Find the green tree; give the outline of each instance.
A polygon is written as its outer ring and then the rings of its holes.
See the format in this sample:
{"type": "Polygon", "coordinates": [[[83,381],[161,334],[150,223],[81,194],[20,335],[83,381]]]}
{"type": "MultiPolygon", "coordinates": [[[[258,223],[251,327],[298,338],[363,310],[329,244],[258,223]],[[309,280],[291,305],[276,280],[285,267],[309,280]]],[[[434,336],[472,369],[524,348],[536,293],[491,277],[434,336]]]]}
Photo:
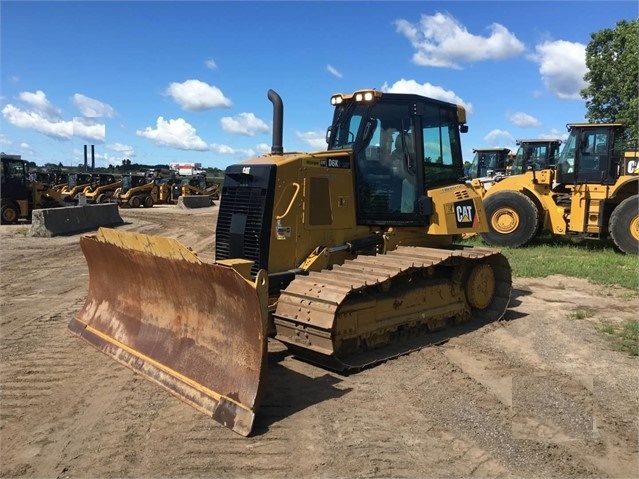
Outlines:
{"type": "Polygon", "coordinates": [[[590,84],[579,93],[586,102],[586,118],[591,122],[618,122],[626,124],[627,142],[628,146],[636,147],[638,143],[639,103],[639,20],[628,21],[620,20],[614,29],[604,29],[591,34],[591,39],[586,48],[586,64],[588,70],[583,79],[590,84]]]}

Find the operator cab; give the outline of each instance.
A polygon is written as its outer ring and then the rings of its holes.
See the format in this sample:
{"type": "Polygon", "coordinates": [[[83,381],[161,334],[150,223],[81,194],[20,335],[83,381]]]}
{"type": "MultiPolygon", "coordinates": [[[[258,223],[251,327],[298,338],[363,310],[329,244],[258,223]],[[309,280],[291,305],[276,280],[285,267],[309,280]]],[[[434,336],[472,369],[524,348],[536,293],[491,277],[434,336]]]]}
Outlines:
{"type": "Polygon", "coordinates": [[[358,225],[423,225],[428,223],[432,210],[431,198],[427,195],[429,189],[462,182],[464,175],[460,138],[460,132],[467,132],[465,110],[457,105],[412,94],[387,94],[373,90],[364,90],[351,94],[335,94],[330,101],[335,107],[333,121],[327,132],[328,150],[352,150],[358,225]]]}
{"type": "Polygon", "coordinates": [[[30,198],[31,192],[27,184],[28,172],[27,162],[18,155],[10,155],[2,153],[1,160],[2,160],[1,179],[1,189],[2,197],[10,198],[16,200],[26,200],[30,198]]]}
{"type": "Polygon", "coordinates": [[[518,149],[516,153],[510,174],[521,174],[527,171],[539,171],[545,169],[551,169],[556,167],[560,146],[563,140],[557,139],[529,139],[525,140],[517,140],[518,149]]]}
{"type": "Polygon", "coordinates": [[[505,176],[509,165],[509,159],[510,149],[506,148],[478,148],[473,150],[474,156],[470,167],[468,177],[471,179],[505,176]]]}
{"type": "Polygon", "coordinates": [[[565,184],[580,183],[605,184],[614,184],[619,175],[620,166],[622,162],[623,152],[624,128],[622,124],[570,124],[566,126],[570,133],[558,161],[556,182],[565,184]]]}

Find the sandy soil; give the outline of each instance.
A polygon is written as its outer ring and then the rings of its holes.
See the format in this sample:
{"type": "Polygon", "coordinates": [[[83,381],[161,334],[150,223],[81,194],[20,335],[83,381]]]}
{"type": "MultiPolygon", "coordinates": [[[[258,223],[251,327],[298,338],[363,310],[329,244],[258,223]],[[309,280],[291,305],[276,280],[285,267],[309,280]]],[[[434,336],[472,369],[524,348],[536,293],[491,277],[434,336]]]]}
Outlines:
{"type": "MultiPolygon", "coordinates": [[[[515,278],[510,308],[502,321],[472,328],[446,342],[345,377],[294,359],[277,343],[270,344],[269,389],[252,437],[243,439],[69,334],[67,324],[84,303],[88,275],[78,236],[43,238],[26,237],[28,226],[1,226],[0,477],[64,478],[183,477],[258,477],[281,478],[421,477],[631,478],[639,471],[638,359],[613,350],[599,329],[602,323],[635,318],[639,307],[636,292],[595,286],[583,280],[560,276],[541,279],[515,278]],[[588,311],[587,318],[577,319],[575,311],[588,311]]],[[[124,229],[175,237],[207,259],[213,259],[216,207],[190,211],[167,206],[144,210],[122,210],[124,229]]]]}

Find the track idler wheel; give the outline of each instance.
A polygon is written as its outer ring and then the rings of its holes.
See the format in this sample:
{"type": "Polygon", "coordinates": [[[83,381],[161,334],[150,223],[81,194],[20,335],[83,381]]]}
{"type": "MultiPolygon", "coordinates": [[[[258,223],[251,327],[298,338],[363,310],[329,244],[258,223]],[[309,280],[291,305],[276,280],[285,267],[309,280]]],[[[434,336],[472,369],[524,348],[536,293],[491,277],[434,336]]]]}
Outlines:
{"type": "Polygon", "coordinates": [[[492,301],[495,293],[495,277],[493,269],[489,264],[481,264],[473,267],[469,274],[466,284],[466,295],[469,305],[474,309],[482,310],[488,307],[492,301]]]}

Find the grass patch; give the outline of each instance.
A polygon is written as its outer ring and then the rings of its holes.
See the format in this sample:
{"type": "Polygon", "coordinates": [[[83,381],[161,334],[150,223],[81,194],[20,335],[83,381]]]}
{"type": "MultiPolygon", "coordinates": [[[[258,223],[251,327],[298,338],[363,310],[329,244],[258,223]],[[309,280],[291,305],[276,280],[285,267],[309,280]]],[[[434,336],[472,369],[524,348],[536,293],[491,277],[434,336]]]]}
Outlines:
{"type": "Polygon", "coordinates": [[[577,310],[572,312],[568,315],[568,319],[577,320],[582,320],[588,318],[592,316],[592,312],[585,310],[577,310]]]}
{"type": "MultiPolygon", "coordinates": [[[[518,248],[499,248],[508,259],[511,265],[514,277],[545,277],[556,274],[579,278],[587,279],[595,284],[611,286],[615,285],[634,290],[639,289],[639,257],[635,255],[629,255],[618,252],[610,242],[604,241],[588,240],[576,241],[551,235],[542,235],[528,245],[518,248]]],[[[478,235],[469,239],[463,240],[459,243],[471,246],[486,246],[478,235]]]]}
{"type": "Polygon", "coordinates": [[[614,324],[610,322],[604,322],[599,329],[609,340],[615,350],[626,353],[632,356],[639,356],[639,321],[635,320],[628,320],[618,324],[614,324]]]}

